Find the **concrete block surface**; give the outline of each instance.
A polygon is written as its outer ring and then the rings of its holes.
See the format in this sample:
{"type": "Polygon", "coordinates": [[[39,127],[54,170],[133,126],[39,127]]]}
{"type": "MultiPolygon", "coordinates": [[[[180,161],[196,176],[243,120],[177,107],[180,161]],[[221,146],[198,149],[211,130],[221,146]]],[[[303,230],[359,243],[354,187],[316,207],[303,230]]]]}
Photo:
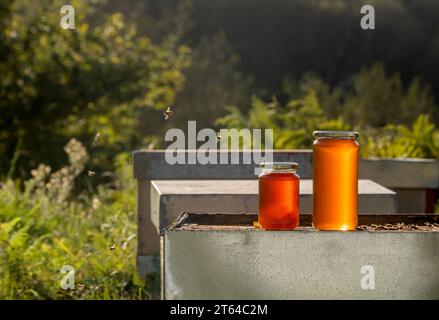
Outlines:
{"type": "MultiPolygon", "coordinates": [[[[171,181],[153,181],[151,191],[151,218],[155,226],[160,230],[177,218],[182,211],[205,212],[258,213],[258,180],[238,180],[234,181],[220,180],[173,180],[171,181]]],[[[359,213],[386,213],[390,214],[396,212],[396,193],[370,180],[359,180],[359,213]]],[[[312,179],[302,179],[300,183],[300,213],[312,213],[312,179]]]]}
{"type": "MultiPolygon", "coordinates": [[[[209,215],[186,222],[179,222],[166,229],[163,234],[162,267],[162,297],[166,299],[439,299],[439,231],[366,231],[332,232],[318,231],[309,228],[300,228],[294,231],[264,231],[240,224],[238,217],[228,216],[235,222],[218,225],[213,221],[209,221],[209,215]]],[[[256,216],[246,220],[252,221],[256,216]]],[[[424,219],[418,216],[418,220],[424,219]]]]}
{"type": "Polygon", "coordinates": [[[378,158],[376,159],[364,159],[360,160],[359,173],[359,177],[370,179],[387,187],[392,188],[430,189],[435,189],[439,188],[439,161],[435,159],[403,158],[399,159],[395,158],[389,159],[378,158]]]}
{"type": "MultiPolygon", "coordinates": [[[[196,156],[197,150],[179,150],[178,153],[184,155],[185,163],[171,165],[166,162],[166,150],[138,150],[133,152],[133,171],[135,179],[161,180],[196,179],[220,179],[225,180],[248,179],[256,179],[259,177],[254,173],[255,165],[260,163],[255,157],[252,150],[238,150],[229,151],[211,150],[217,160],[217,164],[211,164],[201,165],[188,163],[188,158],[191,154],[196,156]],[[220,156],[226,154],[227,164],[220,164],[220,156]],[[238,156],[238,163],[232,163],[232,157],[238,156]],[[251,160],[246,162],[244,159],[251,160]]],[[[273,161],[284,162],[295,162],[299,163],[299,174],[304,178],[312,178],[312,154],[311,150],[266,150],[273,154],[273,161]]]]}

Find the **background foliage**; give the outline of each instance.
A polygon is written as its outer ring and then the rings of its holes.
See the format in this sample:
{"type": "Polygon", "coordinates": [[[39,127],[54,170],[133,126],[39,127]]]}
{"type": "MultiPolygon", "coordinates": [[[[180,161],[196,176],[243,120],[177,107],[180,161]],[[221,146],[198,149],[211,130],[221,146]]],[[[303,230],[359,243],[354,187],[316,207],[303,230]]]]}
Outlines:
{"type": "Polygon", "coordinates": [[[89,25],[100,12],[90,5],[97,1],[72,1],[75,8],[77,29],[73,32],[59,27],[60,16],[59,11],[64,1],[44,1],[18,0],[2,2],[1,19],[3,25],[1,29],[0,54],[0,113],[0,161],[4,173],[14,152],[19,152],[17,167],[25,173],[43,161],[60,166],[65,160],[59,151],[73,135],[88,145],[99,131],[100,139],[91,162],[108,169],[113,155],[139,143],[142,138],[138,132],[138,115],[141,108],[153,108],[162,109],[174,102],[177,89],[182,85],[184,77],[182,71],[188,63],[188,48],[177,45],[171,35],[156,45],[147,37],[138,36],[135,26],[127,22],[121,14],[107,14],[99,24],[89,25]]]}
{"type": "Polygon", "coordinates": [[[0,183],[0,299],[140,299],[151,298],[150,293],[154,288],[154,280],[143,282],[138,278],[135,266],[135,246],[136,232],[134,208],[134,185],[127,162],[127,156],[119,156],[116,160],[117,185],[109,186],[101,185],[93,196],[75,196],[72,192],[75,178],[81,172],[88,157],[86,149],[76,140],[70,140],[65,149],[70,163],[54,173],[49,166],[42,164],[31,172],[32,177],[21,184],[10,180],[0,183]],[[72,265],[75,269],[75,289],[65,290],[60,289],[60,281],[65,274],[59,273],[63,265],[72,265]]]}

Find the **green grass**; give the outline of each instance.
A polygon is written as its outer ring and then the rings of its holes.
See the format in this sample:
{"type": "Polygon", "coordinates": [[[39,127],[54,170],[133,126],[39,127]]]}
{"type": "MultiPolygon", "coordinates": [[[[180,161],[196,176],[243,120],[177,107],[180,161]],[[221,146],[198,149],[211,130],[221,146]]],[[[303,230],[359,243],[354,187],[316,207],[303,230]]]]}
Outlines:
{"type": "Polygon", "coordinates": [[[70,165],[52,174],[47,166],[41,166],[32,172],[32,178],[21,184],[8,179],[0,184],[0,299],[145,299],[150,298],[148,285],[142,282],[137,275],[135,265],[136,241],[135,191],[126,157],[119,157],[119,168],[117,174],[116,186],[100,186],[95,194],[88,195],[84,192],[73,192],[75,181],[84,169],[87,156],[80,144],[76,144],[70,151],[66,148],[70,161],[70,165]],[[66,275],[59,272],[64,265],[72,265],[75,269],[75,288],[71,290],[61,290],[60,281],[66,275]]]}

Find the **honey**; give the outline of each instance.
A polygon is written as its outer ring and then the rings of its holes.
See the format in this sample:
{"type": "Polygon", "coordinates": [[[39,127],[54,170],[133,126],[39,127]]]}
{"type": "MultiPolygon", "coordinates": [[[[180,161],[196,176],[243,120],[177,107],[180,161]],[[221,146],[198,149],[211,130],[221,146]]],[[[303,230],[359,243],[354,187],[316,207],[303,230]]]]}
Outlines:
{"type": "Polygon", "coordinates": [[[315,140],[313,146],[313,206],[312,219],[314,228],[321,230],[355,230],[358,222],[358,157],[359,145],[357,141],[358,133],[354,132],[334,131],[316,131],[314,134],[315,140]]]}
{"type": "Polygon", "coordinates": [[[259,177],[259,210],[258,223],[261,228],[267,230],[293,230],[299,225],[299,184],[300,178],[296,173],[297,167],[297,163],[291,162],[276,162],[272,163],[262,163],[262,173],[259,177]]]}

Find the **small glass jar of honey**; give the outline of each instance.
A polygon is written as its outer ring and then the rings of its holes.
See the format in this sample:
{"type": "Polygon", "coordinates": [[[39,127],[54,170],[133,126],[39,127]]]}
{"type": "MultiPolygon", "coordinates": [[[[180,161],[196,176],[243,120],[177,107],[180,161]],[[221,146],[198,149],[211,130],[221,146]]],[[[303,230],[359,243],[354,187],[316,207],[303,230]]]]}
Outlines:
{"type": "Polygon", "coordinates": [[[300,178],[296,173],[298,164],[294,162],[266,162],[261,164],[262,172],[259,177],[259,210],[258,223],[261,228],[267,230],[293,230],[299,225],[299,184],[300,178]]]}
{"type": "Polygon", "coordinates": [[[313,208],[312,219],[314,228],[321,230],[338,230],[343,231],[356,229],[358,217],[358,164],[359,154],[358,133],[350,131],[315,131],[313,134],[315,140],[313,146],[313,208]]]}

